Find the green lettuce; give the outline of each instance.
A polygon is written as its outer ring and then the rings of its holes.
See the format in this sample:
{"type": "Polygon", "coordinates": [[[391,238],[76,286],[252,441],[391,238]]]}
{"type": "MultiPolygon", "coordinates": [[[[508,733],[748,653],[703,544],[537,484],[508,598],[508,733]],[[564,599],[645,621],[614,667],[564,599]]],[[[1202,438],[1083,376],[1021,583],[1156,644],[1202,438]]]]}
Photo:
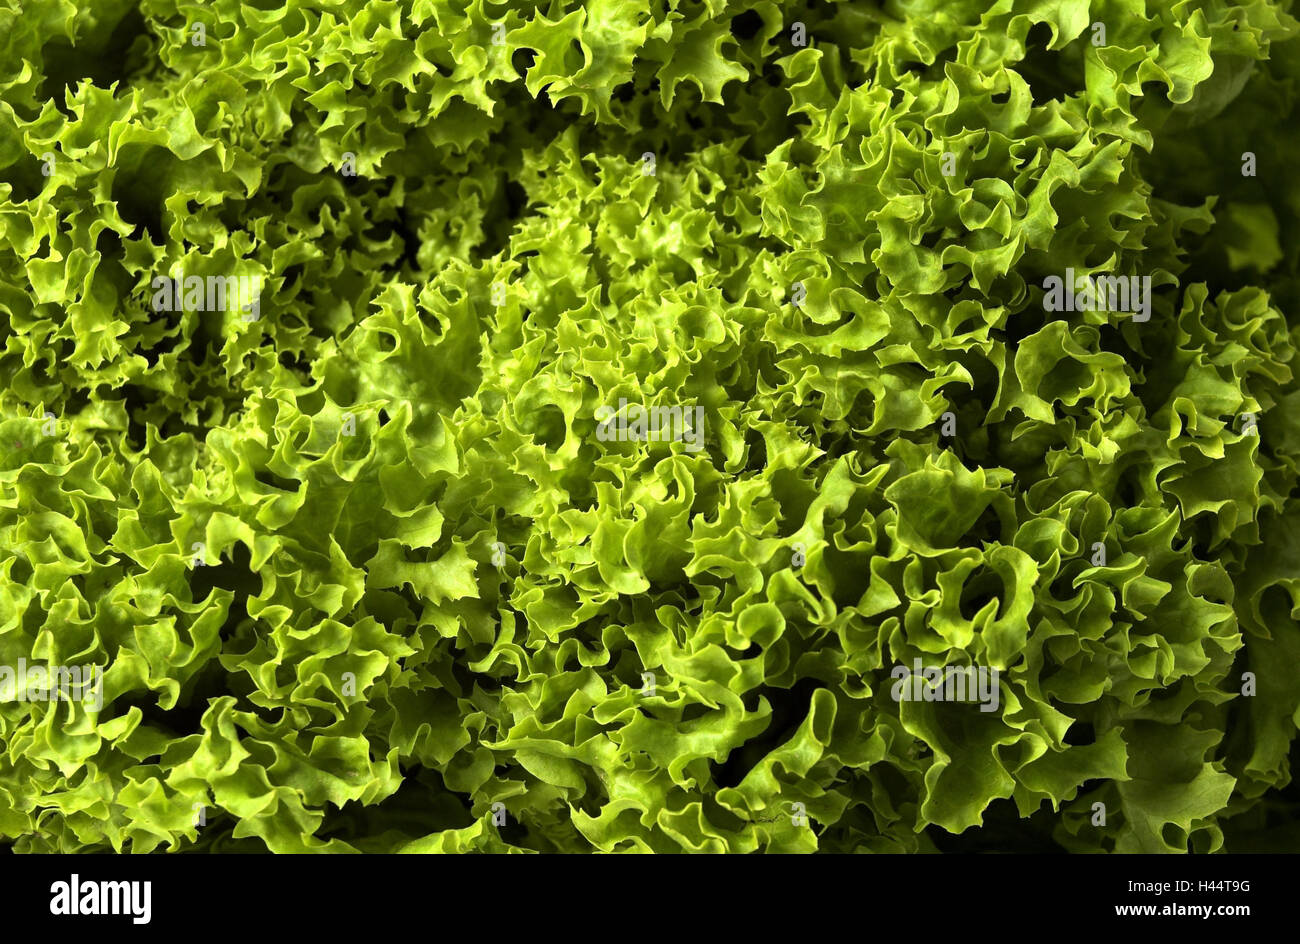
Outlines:
{"type": "Polygon", "coordinates": [[[1284,797],[1300,715],[1300,383],[1296,375],[1300,186],[1285,163],[1300,94],[1300,30],[1289,0],[1051,0],[834,2],[804,9],[769,2],[292,0],[274,10],[231,0],[9,0],[0,14],[0,665],[103,666],[102,701],[0,700],[0,841],[18,852],[925,852],[1054,848],[1080,852],[1210,852],[1268,848],[1296,830],[1284,797]],[[1045,281],[1068,273],[1151,279],[1149,321],[1102,310],[1048,311],[1045,281]],[[997,670],[998,707],[896,698],[893,669],[917,664],[997,670]],[[703,411],[702,441],[607,440],[598,413],[621,403],[703,411]],[[155,278],[240,278],[256,288],[261,310],[156,310],[155,278]]]}

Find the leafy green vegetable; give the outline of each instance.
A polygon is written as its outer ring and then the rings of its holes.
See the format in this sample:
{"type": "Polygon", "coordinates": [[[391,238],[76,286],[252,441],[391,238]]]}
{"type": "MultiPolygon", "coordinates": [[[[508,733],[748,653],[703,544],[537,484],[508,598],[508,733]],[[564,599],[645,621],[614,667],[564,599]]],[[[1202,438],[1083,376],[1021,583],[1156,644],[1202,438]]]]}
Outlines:
{"type": "Polygon", "coordinates": [[[0,29],[0,665],[103,666],[101,703],[18,697],[0,703],[0,839],[17,851],[473,851],[926,852],[974,849],[1169,852],[1264,849],[1296,815],[1286,796],[1300,712],[1300,335],[1300,181],[1288,167],[1300,95],[1300,30],[1289,0],[887,0],[869,3],[422,0],[4,1],[0,29]],[[895,698],[893,669],[918,665],[996,672],[997,706],[895,698]],[[1132,289],[1131,305],[1046,305],[1048,280],[1071,275],[1132,289]],[[679,436],[636,436],[635,419],[677,410],[679,436]],[[157,305],[158,280],[181,279],[180,299],[157,305]],[[248,294],[207,305],[214,279],[248,294]]]}

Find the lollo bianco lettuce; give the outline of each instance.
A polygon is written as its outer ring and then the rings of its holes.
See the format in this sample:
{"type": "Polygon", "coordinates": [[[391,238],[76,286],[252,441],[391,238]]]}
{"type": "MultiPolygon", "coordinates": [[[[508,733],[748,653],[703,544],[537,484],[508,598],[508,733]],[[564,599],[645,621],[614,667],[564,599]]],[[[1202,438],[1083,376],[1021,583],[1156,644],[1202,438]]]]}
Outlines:
{"type": "Polygon", "coordinates": [[[1289,0],[899,0],[780,4],[766,0],[503,0],[0,0],[0,842],[19,852],[945,852],[949,851],[1210,852],[1297,848],[1300,824],[1285,800],[1300,715],[1300,180],[1291,171],[1300,95],[1300,30],[1289,0]]]}

